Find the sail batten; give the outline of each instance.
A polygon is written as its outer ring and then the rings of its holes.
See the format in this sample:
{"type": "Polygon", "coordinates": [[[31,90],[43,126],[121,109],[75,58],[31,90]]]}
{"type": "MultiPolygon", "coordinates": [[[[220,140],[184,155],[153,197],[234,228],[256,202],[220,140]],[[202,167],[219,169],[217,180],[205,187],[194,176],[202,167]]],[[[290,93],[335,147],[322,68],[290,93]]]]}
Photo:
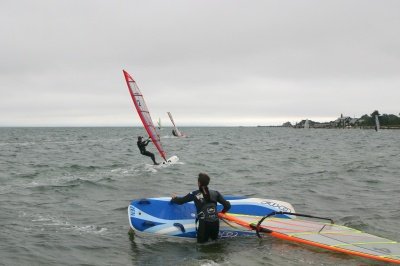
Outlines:
{"type": "Polygon", "coordinates": [[[123,69],[124,76],[126,80],[129,91],[137,112],[148,135],[157,149],[162,158],[166,161],[166,153],[162,146],[159,135],[155,126],[154,125],[150,115],[150,113],[144,100],[143,94],[141,92],[134,79],[123,69]]]}

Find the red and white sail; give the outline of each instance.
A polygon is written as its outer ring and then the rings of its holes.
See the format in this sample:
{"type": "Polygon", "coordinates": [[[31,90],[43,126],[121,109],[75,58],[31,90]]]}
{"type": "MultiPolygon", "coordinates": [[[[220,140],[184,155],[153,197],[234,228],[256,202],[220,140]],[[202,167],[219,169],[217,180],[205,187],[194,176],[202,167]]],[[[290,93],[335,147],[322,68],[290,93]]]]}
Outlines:
{"type": "Polygon", "coordinates": [[[155,146],[159,152],[162,158],[166,161],[166,153],[163,148],[160,140],[160,136],[156,128],[153,123],[148,109],[143,96],[141,92],[134,79],[124,70],[123,71],[126,80],[129,91],[134,104],[138,114],[143,124],[145,129],[152,141],[155,146]]]}

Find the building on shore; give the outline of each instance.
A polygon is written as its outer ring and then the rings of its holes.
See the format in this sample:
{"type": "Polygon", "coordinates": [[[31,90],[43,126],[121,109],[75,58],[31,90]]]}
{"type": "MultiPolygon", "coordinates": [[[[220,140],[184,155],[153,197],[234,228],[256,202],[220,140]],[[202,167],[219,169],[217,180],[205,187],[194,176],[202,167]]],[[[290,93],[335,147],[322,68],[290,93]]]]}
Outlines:
{"type": "Polygon", "coordinates": [[[364,114],[361,118],[357,118],[353,117],[340,115],[337,119],[329,122],[317,122],[307,119],[302,120],[294,124],[294,125],[289,122],[284,123],[281,127],[306,128],[352,128],[373,129],[376,125],[376,118],[378,115],[380,124],[380,128],[385,129],[400,129],[400,117],[392,114],[384,114],[380,115],[376,109],[371,115],[364,114]]]}

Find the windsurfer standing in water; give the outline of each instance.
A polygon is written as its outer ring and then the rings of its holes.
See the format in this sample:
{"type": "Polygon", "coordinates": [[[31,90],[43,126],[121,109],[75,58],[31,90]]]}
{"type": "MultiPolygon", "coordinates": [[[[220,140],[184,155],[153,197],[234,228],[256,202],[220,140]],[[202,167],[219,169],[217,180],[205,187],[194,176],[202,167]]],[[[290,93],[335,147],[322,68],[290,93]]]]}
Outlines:
{"type": "Polygon", "coordinates": [[[204,173],[200,173],[198,177],[198,190],[192,192],[183,197],[172,196],[171,203],[179,204],[180,205],[194,200],[197,212],[196,220],[197,242],[199,243],[203,243],[207,242],[210,237],[214,241],[218,238],[219,230],[219,219],[217,209],[217,202],[223,205],[222,213],[226,212],[232,207],[229,201],[225,200],[223,196],[217,191],[208,189],[208,185],[210,181],[210,177],[204,173]],[[197,226],[197,220],[198,222],[198,229],[197,226]]]}
{"type": "Polygon", "coordinates": [[[157,163],[155,159],[155,155],[152,153],[146,150],[146,147],[151,140],[149,139],[143,141],[143,137],[142,136],[138,136],[138,138],[137,145],[139,149],[141,154],[146,156],[151,157],[152,161],[153,161],[154,165],[159,165],[159,163],[157,163]]]}

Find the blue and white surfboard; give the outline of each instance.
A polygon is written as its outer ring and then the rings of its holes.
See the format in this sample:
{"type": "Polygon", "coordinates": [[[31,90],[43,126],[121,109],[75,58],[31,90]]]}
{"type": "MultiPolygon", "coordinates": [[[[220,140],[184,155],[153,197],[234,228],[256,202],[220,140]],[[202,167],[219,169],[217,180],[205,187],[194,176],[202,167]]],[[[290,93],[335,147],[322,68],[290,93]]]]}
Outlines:
{"type": "MultiPolygon", "coordinates": [[[[161,197],[159,198],[150,198],[133,200],[128,207],[128,216],[131,228],[137,232],[176,237],[196,239],[196,226],[195,222],[196,214],[196,209],[194,203],[192,202],[181,205],[170,203],[171,197],[161,197]]],[[[231,204],[230,214],[236,214],[262,217],[276,211],[294,212],[293,206],[289,203],[276,200],[256,198],[250,198],[231,196],[226,196],[225,199],[229,200],[231,204]]],[[[220,238],[248,235],[254,235],[255,232],[227,222],[220,221],[220,238]]],[[[218,204],[217,208],[219,212],[223,209],[222,205],[218,204]]]]}

